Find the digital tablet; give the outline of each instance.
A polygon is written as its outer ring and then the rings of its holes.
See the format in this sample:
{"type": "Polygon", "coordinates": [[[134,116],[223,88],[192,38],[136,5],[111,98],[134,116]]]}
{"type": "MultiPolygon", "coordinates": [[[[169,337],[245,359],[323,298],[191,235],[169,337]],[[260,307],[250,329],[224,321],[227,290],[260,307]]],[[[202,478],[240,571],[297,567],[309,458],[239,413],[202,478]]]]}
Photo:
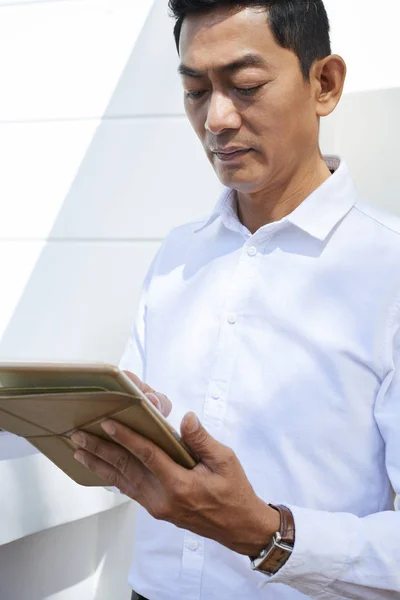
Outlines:
{"type": "Polygon", "coordinates": [[[104,486],[105,482],[74,459],[76,448],[69,436],[78,429],[109,440],[100,423],[109,418],[124,424],[153,442],[167,453],[172,459],[183,467],[191,469],[197,464],[198,458],[182,441],[181,437],[130,378],[116,366],[100,363],[49,363],[9,362],[0,364],[0,429],[22,436],[79,484],[91,486],[104,486]]]}

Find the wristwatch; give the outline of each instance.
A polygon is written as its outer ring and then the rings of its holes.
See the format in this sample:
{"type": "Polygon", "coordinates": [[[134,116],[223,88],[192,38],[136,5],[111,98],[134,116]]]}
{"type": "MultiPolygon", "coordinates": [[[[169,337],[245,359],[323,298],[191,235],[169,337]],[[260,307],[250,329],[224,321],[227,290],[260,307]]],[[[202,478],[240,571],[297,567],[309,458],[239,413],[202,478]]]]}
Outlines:
{"type": "Polygon", "coordinates": [[[291,511],[286,506],[280,505],[273,505],[268,505],[279,512],[280,516],[280,526],[279,531],[275,533],[272,540],[266,548],[262,551],[258,557],[250,557],[252,569],[270,577],[276,574],[288,560],[292,553],[295,541],[295,528],[294,519],[291,511]]]}

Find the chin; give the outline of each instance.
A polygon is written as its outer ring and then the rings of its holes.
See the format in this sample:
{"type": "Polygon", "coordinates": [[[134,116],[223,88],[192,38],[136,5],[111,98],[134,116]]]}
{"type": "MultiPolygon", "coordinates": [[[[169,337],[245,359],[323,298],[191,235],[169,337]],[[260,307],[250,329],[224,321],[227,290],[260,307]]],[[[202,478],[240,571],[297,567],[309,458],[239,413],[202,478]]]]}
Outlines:
{"type": "MultiPolygon", "coordinates": [[[[263,188],[259,174],[257,177],[254,173],[249,173],[242,170],[238,170],[235,172],[231,169],[218,169],[216,173],[219,179],[224,186],[231,188],[239,192],[246,193],[255,193],[259,191],[263,188]]],[[[265,177],[264,179],[264,186],[265,184],[265,177]]]]}

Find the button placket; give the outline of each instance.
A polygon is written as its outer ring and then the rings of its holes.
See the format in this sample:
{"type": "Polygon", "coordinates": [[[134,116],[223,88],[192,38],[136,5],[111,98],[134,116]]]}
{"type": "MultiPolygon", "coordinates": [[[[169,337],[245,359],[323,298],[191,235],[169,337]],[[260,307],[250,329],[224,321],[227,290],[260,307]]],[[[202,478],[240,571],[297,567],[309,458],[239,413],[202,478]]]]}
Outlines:
{"type": "Polygon", "coordinates": [[[236,331],[236,324],[238,320],[238,314],[243,303],[247,298],[253,284],[255,274],[258,270],[261,257],[261,253],[250,239],[248,243],[243,246],[237,267],[232,278],[232,282],[227,294],[224,310],[221,316],[222,320],[215,350],[215,358],[203,411],[203,424],[211,435],[218,436],[223,425],[227,409],[227,392],[235,362],[236,355],[235,351],[237,338],[236,331]]]}
{"type": "Polygon", "coordinates": [[[190,600],[200,600],[201,588],[201,580],[204,563],[204,539],[200,537],[196,538],[193,533],[186,531],[185,533],[183,547],[182,566],[180,582],[180,588],[178,591],[178,596],[190,600]]]}
{"type": "Polygon", "coordinates": [[[189,551],[190,550],[194,552],[199,548],[199,542],[196,540],[190,540],[188,544],[189,551]]]}
{"type": "Polygon", "coordinates": [[[217,387],[213,387],[211,391],[211,397],[216,400],[218,400],[221,396],[221,392],[217,387]]]}

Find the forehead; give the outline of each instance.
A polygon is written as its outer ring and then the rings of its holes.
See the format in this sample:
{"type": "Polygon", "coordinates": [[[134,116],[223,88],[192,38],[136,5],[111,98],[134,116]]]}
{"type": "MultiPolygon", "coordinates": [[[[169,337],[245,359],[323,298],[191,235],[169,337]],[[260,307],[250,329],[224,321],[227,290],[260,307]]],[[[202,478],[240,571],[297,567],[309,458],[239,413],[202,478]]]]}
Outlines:
{"type": "Polygon", "coordinates": [[[286,61],[296,61],[295,54],[279,46],[275,40],[268,23],[268,15],[266,10],[252,7],[248,7],[234,11],[227,6],[204,14],[198,14],[190,15],[184,19],[181,32],[180,43],[180,57],[183,64],[202,71],[213,69],[237,59],[246,54],[258,55],[265,59],[269,66],[277,68],[284,65],[286,61]]]}

